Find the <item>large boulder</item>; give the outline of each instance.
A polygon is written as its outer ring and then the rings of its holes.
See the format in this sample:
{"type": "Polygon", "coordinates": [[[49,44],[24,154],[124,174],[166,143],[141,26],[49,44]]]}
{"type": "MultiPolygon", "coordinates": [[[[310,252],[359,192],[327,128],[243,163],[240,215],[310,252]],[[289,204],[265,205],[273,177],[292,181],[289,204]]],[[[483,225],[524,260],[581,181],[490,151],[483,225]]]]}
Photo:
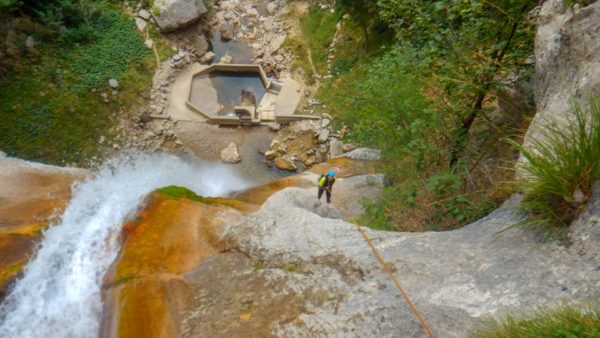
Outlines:
{"type": "Polygon", "coordinates": [[[198,20],[200,17],[208,11],[202,0],[155,0],[154,5],[157,9],[154,17],[159,27],[162,32],[170,32],[175,31],[191,24],[198,20]]]}
{"type": "MultiPolygon", "coordinates": [[[[588,97],[600,94],[600,2],[594,2],[582,8],[576,6],[568,8],[563,0],[548,0],[542,6],[539,15],[535,44],[535,59],[536,65],[535,88],[535,100],[537,112],[525,137],[524,146],[529,147],[535,139],[543,140],[542,132],[543,126],[552,121],[564,124],[574,123],[574,118],[572,100],[574,99],[586,106],[588,97]]],[[[519,170],[518,175],[524,174],[519,170]]]]}

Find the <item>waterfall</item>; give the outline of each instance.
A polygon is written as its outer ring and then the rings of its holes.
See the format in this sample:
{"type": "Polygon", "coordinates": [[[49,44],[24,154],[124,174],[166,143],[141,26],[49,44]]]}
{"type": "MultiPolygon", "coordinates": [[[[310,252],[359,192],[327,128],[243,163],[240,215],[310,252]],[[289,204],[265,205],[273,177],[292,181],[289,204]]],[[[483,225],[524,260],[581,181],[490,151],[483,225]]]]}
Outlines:
{"type": "Polygon", "coordinates": [[[0,307],[0,337],[97,337],[102,312],[101,285],[104,275],[119,252],[118,238],[121,226],[127,218],[134,214],[142,199],[151,191],[167,185],[180,185],[206,196],[223,196],[232,191],[249,187],[251,183],[235,175],[232,167],[220,163],[201,165],[194,165],[172,155],[156,155],[136,154],[109,160],[89,179],[73,186],[73,196],[60,221],[46,230],[36,253],[25,268],[23,274],[0,307]]]}

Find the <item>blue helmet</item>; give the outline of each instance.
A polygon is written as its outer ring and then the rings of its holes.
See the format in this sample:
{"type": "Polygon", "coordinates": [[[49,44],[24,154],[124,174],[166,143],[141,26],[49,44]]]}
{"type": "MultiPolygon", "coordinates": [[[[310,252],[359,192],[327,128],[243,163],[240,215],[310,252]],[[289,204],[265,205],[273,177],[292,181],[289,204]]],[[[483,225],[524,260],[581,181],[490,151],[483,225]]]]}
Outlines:
{"type": "Polygon", "coordinates": [[[329,171],[328,174],[328,176],[334,177],[335,176],[335,172],[333,171],[329,171]]]}

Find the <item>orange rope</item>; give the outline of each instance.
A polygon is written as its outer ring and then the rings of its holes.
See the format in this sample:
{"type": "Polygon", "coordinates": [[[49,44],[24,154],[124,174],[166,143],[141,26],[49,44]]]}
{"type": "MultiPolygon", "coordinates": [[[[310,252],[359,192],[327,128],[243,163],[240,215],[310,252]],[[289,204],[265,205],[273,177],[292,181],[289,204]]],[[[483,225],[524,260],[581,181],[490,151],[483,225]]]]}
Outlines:
{"type": "Polygon", "coordinates": [[[391,270],[390,264],[386,262],[384,258],[376,248],[366,233],[358,223],[355,220],[354,223],[365,239],[368,243],[382,265],[383,269],[390,277],[406,301],[414,315],[415,315],[426,332],[430,338],[435,338],[434,335],[408,295],[403,289],[396,278],[393,274],[391,270]]]}

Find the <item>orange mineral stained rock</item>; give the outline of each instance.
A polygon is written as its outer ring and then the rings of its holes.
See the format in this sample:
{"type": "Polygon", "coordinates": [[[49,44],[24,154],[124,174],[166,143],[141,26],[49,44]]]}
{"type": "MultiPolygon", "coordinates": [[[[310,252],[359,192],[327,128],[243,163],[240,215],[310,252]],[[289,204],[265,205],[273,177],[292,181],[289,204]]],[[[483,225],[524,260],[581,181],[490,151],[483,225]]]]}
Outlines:
{"type": "Polygon", "coordinates": [[[193,201],[189,199],[167,197],[154,192],[147,200],[147,206],[131,221],[124,225],[122,235],[122,250],[105,278],[105,305],[101,336],[108,337],[179,337],[179,309],[190,295],[184,275],[200,264],[204,258],[218,254],[224,250],[224,246],[218,239],[217,235],[227,223],[236,221],[241,217],[244,206],[240,203],[223,199],[209,199],[205,202],[193,201]]]}
{"type": "Polygon", "coordinates": [[[78,169],[69,169],[37,164],[21,160],[9,158],[0,158],[0,300],[2,299],[8,286],[20,273],[22,269],[28,261],[41,237],[42,232],[52,220],[60,216],[71,197],[71,186],[74,181],[84,179],[86,171],[78,169]]]}

